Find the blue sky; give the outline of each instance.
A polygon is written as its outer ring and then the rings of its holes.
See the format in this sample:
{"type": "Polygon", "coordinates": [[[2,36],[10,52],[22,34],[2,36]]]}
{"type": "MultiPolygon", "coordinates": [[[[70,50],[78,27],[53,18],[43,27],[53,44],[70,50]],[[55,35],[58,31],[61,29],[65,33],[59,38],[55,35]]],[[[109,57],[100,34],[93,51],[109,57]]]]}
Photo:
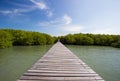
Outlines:
{"type": "Polygon", "coordinates": [[[71,33],[91,33],[110,34],[120,34],[120,0],[0,0],[0,28],[23,29],[22,30],[36,31],[46,33],[57,36],[59,35],[63,35],[71,33]]]}

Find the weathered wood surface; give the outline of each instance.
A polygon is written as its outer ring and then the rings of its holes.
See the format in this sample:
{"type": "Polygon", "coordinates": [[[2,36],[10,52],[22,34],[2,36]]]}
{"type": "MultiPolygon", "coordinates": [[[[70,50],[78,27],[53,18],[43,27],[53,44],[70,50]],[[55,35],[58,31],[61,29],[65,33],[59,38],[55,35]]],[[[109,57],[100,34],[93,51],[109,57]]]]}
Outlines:
{"type": "Polygon", "coordinates": [[[24,76],[21,76],[19,80],[16,81],[106,81],[104,80],[94,71],[87,65],[74,54],[62,44],[59,42],[57,42],[46,54],[33,65],[32,66],[29,70],[22,75],[24,76]]]}

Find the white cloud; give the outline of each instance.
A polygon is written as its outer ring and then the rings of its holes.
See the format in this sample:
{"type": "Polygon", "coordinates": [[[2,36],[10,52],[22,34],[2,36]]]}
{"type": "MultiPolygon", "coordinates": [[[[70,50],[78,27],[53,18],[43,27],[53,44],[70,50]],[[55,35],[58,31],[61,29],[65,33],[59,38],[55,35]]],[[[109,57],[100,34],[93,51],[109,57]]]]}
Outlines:
{"type": "Polygon", "coordinates": [[[110,34],[111,33],[111,29],[95,29],[97,30],[93,30],[92,33],[98,34],[96,33],[106,34],[110,34]]]}
{"type": "Polygon", "coordinates": [[[39,22],[38,25],[38,26],[43,27],[55,27],[59,26],[64,25],[61,21],[60,23],[60,20],[59,20],[55,19],[57,20],[53,20],[46,22],[48,21],[43,22],[39,22]]]}
{"type": "Polygon", "coordinates": [[[76,25],[72,24],[72,18],[68,15],[66,14],[61,17],[47,22],[45,22],[47,21],[38,23],[38,26],[45,28],[43,29],[50,28],[52,29],[53,27],[53,30],[57,30],[55,31],[57,35],[63,35],[70,33],[80,33],[84,28],[84,27],[80,25],[76,25]],[[56,32],[57,31],[59,32],[56,32]],[[62,34],[60,34],[60,33],[61,33],[62,34]]]}
{"type": "Polygon", "coordinates": [[[5,15],[11,16],[18,15],[22,15],[20,12],[20,10],[16,9],[12,10],[6,10],[0,11],[0,13],[1,13],[5,15]]]}
{"type": "Polygon", "coordinates": [[[13,11],[7,10],[5,11],[0,11],[0,13],[8,15],[6,14],[9,14],[13,13],[13,11]]]}
{"type": "Polygon", "coordinates": [[[29,12],[35,9],[33,8],[35,7],[30,7],[32,8],[22,9],[18,9],[6,10],[1,10],[0,13],[4,15],[10,16],[10,17],[14,16],[23,15],[23,13],[29,12]]]}
{"type": "Polygon", "coordinates": [[[83,28],[83,26],[77,25],[67,25],[69,26],[65,26],[61,27],[62,30],[68,32],[72,33],[72,32],[76,33],[81,32],[81,31],[83,28]]]}
{"type": "Polygon", "coordinates": [[[52,11],[45,2],[34,0],[30,0],[35,6],[37,8],[41,10],[44,10],[46,13],[48,17],[52,17],[53,16],[53,12],[52,11]]]}
{"type": "Polygon", "coordinates": [[[114,28],[115,27],[111,27],[109,28],[104,28],[102,29],[100,28],[92,30],[91,33],[98,34],[119,34],[119,30],[114,28]]]}
{"type": "Polygon", "coordinates": [[[40,22],[39,21],[38,26],[47,27],[45,26],[50,26],[52,24],[49,22],[40,22]]]}
{"type": "Polygon", "coordinates": [[[47,11],[47,15],[48,17],[52,17],[53,15],[52,11],[47,11]]]}
{"type": "Polygon", "coordinates": [[[37,6],[35,7],[37,7],[42,10],[47,9],[48,9],[47,5],[44,3],[39,1],[33,0],[29,0],[37,6]]]}
{"type": "Polygon", "coordinates": [[[53,20],[46,22],[48,21],[43,22],[39,22],[38,25],[39,26],[44,26],[48,27],[52,26],[56,27],[54,26],[59,26],[70,25],[68,24],[72,23],[72,18],[66,14],[64,15],[60,18],[57,18],[53,20]]]}
{"type": "Polygon", "coordinates": [[[52,10],[43,2],[38,1],[34,0],[28,0],[34,4],[35,5],[28,5],[20,4],[12,3],[14,4],[20,7],[21,8],[17,8],[9,10],[0,10],[0,13],[4,15],[10,16],[11,17],[20,15],[24,15],[24,13],[29,12],[30,12],[37,9],[41,10],[45,10],[43,12],[47,15],[45,16],[51,17],[53,14],[52,10]]]}
{"type": "Polygon", "coordinates": [[[72,22],[72,18],[66,14],[63,16],[63,22],[64,20],[65,24],[70,24],[72,22]]]}

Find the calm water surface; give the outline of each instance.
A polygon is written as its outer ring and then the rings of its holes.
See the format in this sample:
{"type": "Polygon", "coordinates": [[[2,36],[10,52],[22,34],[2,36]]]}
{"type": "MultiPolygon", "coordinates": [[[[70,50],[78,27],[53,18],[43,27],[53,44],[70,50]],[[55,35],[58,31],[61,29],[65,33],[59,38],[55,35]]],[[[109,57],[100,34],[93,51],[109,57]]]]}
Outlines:
{"type": "Polygon", "coordinates": [[[94,70],[99,74],[107,81],[120,81],[120,49],[116,48],[109,47],[95,46],[81,46],[69,45],[65,45],[73,52],[81,59],[86,63],[94,70]]]}
{"type": "Polygon", "coordinates": [[[9,48],[4,49],[0,49],[0,81],[15,81],[29,68],[30,68],[33,63],[35,63],[35,61],[37,61],[42,55],[43,57],[43,53],[44,55],[47,50],[48,52],[48,49],[52,46],[48,46],[49,45],[45,46],[17,46],[9,48]]]}
{"type": "MultiPolygon", "coordinates": [[[[120,49],[110,47],[92,46],[81,46],[67,45],[68,48],[73,52],[86,63],[92,68],[99,74],[107,81],[120,81],[120,49]]],[[[15,47],[3,49],[0,49],[0,81],[16,81],[26,70],[30,68],[32,64],[36,61],[48,51],[48,49],[52,46],[15,46],[15,47]]]]}

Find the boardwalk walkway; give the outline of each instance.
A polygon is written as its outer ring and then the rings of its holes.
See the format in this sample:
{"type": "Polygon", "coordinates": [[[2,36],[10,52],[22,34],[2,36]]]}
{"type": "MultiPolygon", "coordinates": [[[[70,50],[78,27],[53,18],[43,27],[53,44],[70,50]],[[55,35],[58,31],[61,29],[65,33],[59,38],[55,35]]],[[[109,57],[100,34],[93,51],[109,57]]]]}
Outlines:
{"type": "Polygon", "coordinates": [[[44,56],[40,59],[28,70],[22,75],[24,76],[21,76],[19,80],[16,81],[105,81],[95,72],[87,65],[75,55],[68,49],[62,44],[59,42],[57,42],[44,56]]]}

